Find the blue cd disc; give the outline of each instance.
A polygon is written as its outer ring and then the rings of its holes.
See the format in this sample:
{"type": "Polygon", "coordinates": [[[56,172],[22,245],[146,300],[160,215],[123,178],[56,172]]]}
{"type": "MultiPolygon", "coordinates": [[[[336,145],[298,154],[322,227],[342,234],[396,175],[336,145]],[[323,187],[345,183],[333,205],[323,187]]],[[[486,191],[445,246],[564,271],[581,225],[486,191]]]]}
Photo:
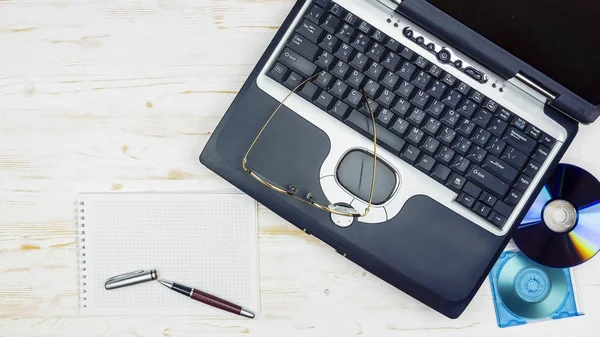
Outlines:
{"type": "Polygon", "coordinates": [[[600,182],[588,172],[574,165],[560,164],[548,180],[518,228],[513,238],[520,250],[531,259],[545,266],[556,268],[567,268],[575,266],[587,261],[597,254],[600,250],[600,182]]]}

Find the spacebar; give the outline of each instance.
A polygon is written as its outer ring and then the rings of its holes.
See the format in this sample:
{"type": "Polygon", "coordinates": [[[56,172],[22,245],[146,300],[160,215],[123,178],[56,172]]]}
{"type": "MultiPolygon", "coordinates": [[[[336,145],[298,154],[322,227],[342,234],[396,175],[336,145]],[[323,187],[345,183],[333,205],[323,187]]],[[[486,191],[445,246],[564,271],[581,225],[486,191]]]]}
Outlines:
{"type": "MultiPolygon", "coordinates": [[[[350,114],[343,122],[364,136],[372,140],[373,138],[373,121],[354,109],[350,114]]],[[[399,155],[403,148],[406,142],[405,141],[379,125],[377,125],[377,134],[376,132],[377,139],[377,143],[389,151],[396,155],[399,155]]]]}

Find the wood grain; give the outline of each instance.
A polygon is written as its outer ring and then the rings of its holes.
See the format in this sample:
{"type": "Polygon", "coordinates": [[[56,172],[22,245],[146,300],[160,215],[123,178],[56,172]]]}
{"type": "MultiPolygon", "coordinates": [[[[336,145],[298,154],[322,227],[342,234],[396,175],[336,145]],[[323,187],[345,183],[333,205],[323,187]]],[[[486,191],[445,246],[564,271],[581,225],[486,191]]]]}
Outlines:
{"type": "MultiPolygon", "coordinates": [[[[593,335],[593,328],[599,328],[600,300],[600,259],[576,269],[587,316],[503,330],[497,329],[489,286],[485,284],[460,320],[447,320],[347,260],[316,239],[300,231],[261,206],[259,211],[262,314],[257,320],[230,318],[199,319],[192,317],[78,317],[77,302],[75,240],[71,206],[76,194],[85,191],[236,190],[198,162],[199,152],[292,6],[293,0],[21,0],[0,0],[0,317],[0,336],[239,336],[353,336],[443,335],[448,336],[531,336],[593,335]]],[[[592,144],[598,141],[599,126],[584,128],[565,160],[584,166],[600,177],[600,161],[592,144]]]]}

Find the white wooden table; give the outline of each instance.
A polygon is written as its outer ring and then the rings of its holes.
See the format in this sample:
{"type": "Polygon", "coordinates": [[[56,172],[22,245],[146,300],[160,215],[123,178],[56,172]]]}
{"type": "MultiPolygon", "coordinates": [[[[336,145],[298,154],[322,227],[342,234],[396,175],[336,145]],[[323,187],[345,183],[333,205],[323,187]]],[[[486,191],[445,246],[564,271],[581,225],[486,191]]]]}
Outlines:
{"type": "MultiPolygon", "coordinates": [[[[576,269],[586,316],[507,329],[497,328],[489,285],[485,283],[463,316],[457,320],[446,319],[343,258],[316,239],[306,235],[261,206],[260,211],[260,250],[262,314],[257,320],[146,317],[77,317],[76,265],[72,203],[77,192],[89,191],[194,190],[235,188],[198,163],[198,155],[209,136],[293,4],[293,0],[0,0],[0,317],[0,336],[240,336],[340,336],[355,335],[376,336],[502,336],[533,336],[596,335],[600,324],[600,257],[576,269]]],[[[584,167],[600,177],[600,157],[596,156],[600,130],[600,124],[585,128],[564,160],[584,167]]]]}

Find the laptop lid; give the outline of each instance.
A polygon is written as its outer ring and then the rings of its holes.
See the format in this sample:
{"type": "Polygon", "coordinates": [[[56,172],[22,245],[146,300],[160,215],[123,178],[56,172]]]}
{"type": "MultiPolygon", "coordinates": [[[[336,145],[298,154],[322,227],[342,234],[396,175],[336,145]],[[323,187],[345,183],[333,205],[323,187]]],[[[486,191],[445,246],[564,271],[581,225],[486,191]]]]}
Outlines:
{"type": "Polygon", "coordinates": [[[545,95],[549,104],[581,123],[588,124],[594,122],[600,114],[600,67],[595,62],[600,54],[600,25],[596,23],[600,18],[600,2],[581,0],[527,0],[403,0],[397,10],[461,51],[507,79],[516,78],[545,95]]]}

